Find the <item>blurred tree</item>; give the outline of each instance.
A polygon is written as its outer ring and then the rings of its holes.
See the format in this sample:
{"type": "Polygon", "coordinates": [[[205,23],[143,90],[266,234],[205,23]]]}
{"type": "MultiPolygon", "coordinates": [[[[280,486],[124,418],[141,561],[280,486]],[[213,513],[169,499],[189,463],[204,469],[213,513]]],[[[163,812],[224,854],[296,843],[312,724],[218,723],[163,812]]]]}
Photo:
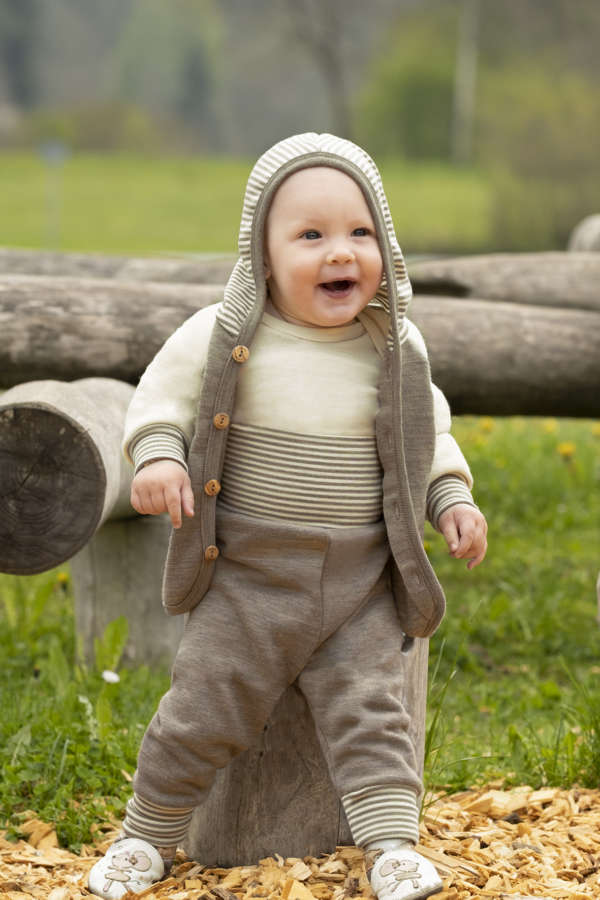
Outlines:
{"type": "Polygon", "coordinates": [[[0,81],[4,81],[6,95],[5,100],[23,109],[29,109],[36,102],[38,86],[34,62],[36,45],[38,39],[40,19],[40,9],[39,0],[0,0],[0,81]]]}
{"type": "Polygon", "coordinates": [[[348,53],[346,24],[349,12],[349,0],[287,0],[287,6],[290,18],[290,30],[293,37],[305,47],[316,69],[320,72],[328,97],[331,113],[332,126],[336,134],[350,139],[353,132],[347,84],[344,71],[344,60],[348,53]]]}
{"type": "Polygon", "coordinates": [[[600,180],[597,175],[600,156],[600,95],[595,84],[581,75],[555,64],[552,81],[548,77],[548,67],[535,60],[522,59],[508,70],[489,71],[481,83],[480,153],[490,171],[496,190],[494,213],[494,237],[497,246],[505,249],[565,247],[571,230],[585,216],[600,209],[600,180]]]}
{"type": "Polygon", "coordinates": [[[93,106],[116,98],[112,95],[113,67],[113,52],[119,41],[124,19],[129,11],[131,0],[57,0],[50,2],[39,0],[40,20],[35,49],[36,67],[39,90],[36,104],[49,108],[93,106]]]}
{"type": "Polygon", "coordinates": [[[472,158],[476,92],[480,9],[482,0],[461,0],[459,27],[455,64],[452,121],[452,158],[455,163],[469,163],[472,158]]]}
{"type": "Polygon", "coordinates": [[[122,96],[150,110],[167,121],[178,122],[182,132],[204,149],[214,150],[220,147],[218,119],[215,108],[214,63],[214,44],[218,36],[219,18],[214,9],[212,0],[131,0],[128,17],[124,23],[114,58],[114,89],[122,96]]]}
{"type": "Polygon", "coordinates": [[[391,36],[373,61],[372,76],[358,96],[357,109],[357,127],[359,139],[376,155],[398,155],[418,159],[444,159],[450,157],[452,148],[452,125],[455,53],[454,38],[457,26],[457,4],[437,2],[427,8],[435,10],[435,15],[425,15],[421,7],[399,16],[391,36]]]}

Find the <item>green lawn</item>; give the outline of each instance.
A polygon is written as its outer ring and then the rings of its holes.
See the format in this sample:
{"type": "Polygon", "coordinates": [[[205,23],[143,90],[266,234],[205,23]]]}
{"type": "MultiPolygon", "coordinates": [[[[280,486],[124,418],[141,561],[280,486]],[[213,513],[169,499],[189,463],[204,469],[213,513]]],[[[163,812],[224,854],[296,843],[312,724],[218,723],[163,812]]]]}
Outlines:
{"type": "MultiPolygon", "coordinates": [[[[447,555],[442,538],[428,528],[426,546],[448,594],[448,615],[431,643],[431,681],[429,715],[432,745],[426,771],[429,787],[457,789],[494,778],[507,783],[597,785],[600,774],[600,691],[595,687],[600,667],[600,629],[596,621],[595,581],[600,565],[598,534],[600,518],[600,424],[587,421],[518,418],[500,419],[466,417],[455,420],[455,433],[469,460],[476,480],[476,498],[489,519],[489,555],[473,573],[447,555]]],[[[89,838],[89,826],[108,812],[119,814],[130,789],[125,773],[132,774],[142,732],[168,682],[166,672],[120,669],[121,681],[113,685],[101,679],[103,669],[119,669],[118,659],[125,636],[122,623],[113,627],[98,646],[95,662],[84,666],[77,652],[72,599],[66,570],[29,578],[0,575],[0,710],[0,816],[18,827],[19,811],[31,809],[57,823],[61,840],[73,846],[89,838]]]]}
{"type": "Polygon", "coordinates": [[[596,580],[600,567],[600,423],[570,420],[465,418],[456,420],[455,433],[472,465],[476,482],[475,495],[489,522],[489,552],[482,566],[470,573],[445,554],[442,540],[435,534],[431,541],[431,557],[447,592],[448,614],[431,645],[432,669],[438,667],[432,692],[430,714],[435,713],[438,698],[447,686],[435,741],[441,748],[429,761],[431,779],[457,788],[497,777],[518,783],[583,783],[596,786],[600,773],[600,692],[595,688],[600,666],[600,628],[596,620],[596,580]]]}
{"type": "MultiPolygon", "coordinates": [[[[50,168],[35,154],[0,154],[0,191],[3,214],[0,218],[0,246],[44,248],[78,251],[147,255],[168,252],[235,252],[243,192],[252,162],[244,160],[181,157],[157,158],[143,156],[78,154],[68,158],[62,166],[50,168]]],[[[381,168],[400,241],[406,253],[470,251],[490,248],[491,193],[486,177],[475,171],[454,169],[449,166],[386,162],[381,168]]]]}

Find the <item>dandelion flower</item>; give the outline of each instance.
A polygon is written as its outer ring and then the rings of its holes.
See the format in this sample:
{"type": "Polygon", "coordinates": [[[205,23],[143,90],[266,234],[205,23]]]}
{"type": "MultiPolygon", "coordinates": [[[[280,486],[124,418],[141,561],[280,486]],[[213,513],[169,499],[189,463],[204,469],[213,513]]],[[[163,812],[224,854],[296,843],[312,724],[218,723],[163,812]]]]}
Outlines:
{"type": "Polygon", "coordinates": [[[543,421],[542,426],[544,432],[548,434],[553,434],[557,432],[558,426],[557,420],[553,418],[548,418],[543,421]]]}
{"type": "Polygon", "coordinates": [[[479,425],[482,431],[486,433],[489,433],[493,431],[495,427],[495,422],[493,418],[488,416],[480,418],[479,425]]]}
{"type": "Polygon", "coordinates": [[[116,672],[109,670],[104,670],[102,673],[102,677],[105,682],[110,683],[116,683],[120,682],[120,676],[116,672]]]}
{"type": "Polygon", "coordinates": [[[565,441],[558,444],[556,449],[560,456],[566,461],[570,461],[574,457],[576,450],[576,446],[574,442],[570,441],[565,441]]]}
{"type": "Polygon", "coordinates": [[[56,579],[59,584],[64,584],[68,583],[69,579],[69,576],[67,572],[61,571],[57,573],[56,579]]]}
{"type": "Polygon", "coordinates": [[[592,426],[592,434],[597,437],[600,437],[600,422],[595,422],[592,426]]]}

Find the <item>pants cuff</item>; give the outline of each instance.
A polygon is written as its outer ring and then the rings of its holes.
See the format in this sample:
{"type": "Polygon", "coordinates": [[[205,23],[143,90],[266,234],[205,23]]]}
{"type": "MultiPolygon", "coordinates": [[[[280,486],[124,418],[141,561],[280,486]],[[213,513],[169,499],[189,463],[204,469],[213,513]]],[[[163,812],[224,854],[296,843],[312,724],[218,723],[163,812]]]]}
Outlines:
{"type": "Polygon", "coordinates": [[[380,840],[394,839],[418,843],[419,831],[419,806],[416,794],[412,789],[404,786],[384,785],[376,785],[344,795],[341,799],[354,841],[357,846],[364,846],[380,840]]]}
{"type": "Polygon", "coordinates": [[[146,841],[156,847],[169,847],[176,846],[184,840],[195,807],[180,809],[172,809],[156,805],[142,798],[135,793],[126,805],[126,815],[123,825],[123,833],[128,837],[135,837],[146,841]]]}

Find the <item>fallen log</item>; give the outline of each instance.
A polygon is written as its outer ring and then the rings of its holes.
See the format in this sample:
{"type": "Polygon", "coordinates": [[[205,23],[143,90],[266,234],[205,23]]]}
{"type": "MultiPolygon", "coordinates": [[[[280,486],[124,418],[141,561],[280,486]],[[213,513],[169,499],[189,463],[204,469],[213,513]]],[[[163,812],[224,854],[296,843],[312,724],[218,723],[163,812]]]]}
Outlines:
{"type": "Polygon", "coordinates": [[[136,515],[128,502],[132,472],[120,449],[125,413],[134,391],[130,385],[110,379],[94,378],[74,382],[42,381],[24,383],[0,396],[0,571],[15,574],[32,574],[46,571],[69,559],[81,549],[109,516],[119,518],[136,515]]]}
{"type": "Polygon", "coordinates": [[[561,252],[545,252],[547,253],[497,254],[422,261],[409,266],[409,274],[415,294],[484,299],[543,306],[600,311],[600,254],[591,252],[573,254],[561,252]]]}
{"type": "Polygon", "coordinates": [[[222,298],[223,286],[165,284],[84,278],[0,275],[0,329],[4,339],[0,348],[0,387],[9,387],[34,379],[58,379],[71,380],[93,376],[104,376],[135,383],[169,334],[198,309],[222,298]]]}
{"type": "Polygon", "coordinates": [[[592,312],[572,309],[545,309],[541,307],[498,302],[493,304],[483,300],[420,297],[411,305],[411,318],[423,333],[429,350],[433,380],[446,394],[454,414],[540,415],[594,418],[600,416],[600,314],[592,312]]]}
{"type": "MultiPolygon", "coordinates": [[[[206,804],[196,810],[183,848],[190,856],[206,864],[225,866],[246,865],[252,861],[278,853],[284,857],[300,857],[333,852],[336,846],[353,843],[343,810],[329,776],[310,713],[301,694],[293,684],[283,695],[263,733],[256,744],[219,772],[206,804]]],[[[411,712],[410,732],[414,742],[422,772],[425,735],[425,711],[427,684],[428,641],[416,639],[407,653],[399,651],[406,670],[403,703],[411,712]]]]}
{"type": "Polygon", "coordinates": [[[228,255],[193,254],[183,255],[166,255],[152,258],[115,256],[96,254],[67,253],[10,248],[0,248],[0,274],[9,274],[109,278],[130,281],[140,281],[206,284],[218,284],[225,283],[235,262],[235,257],[228,255]]]}
{"type": "MultiPolygon", "coordinates": [[[[455,413],[594,416],[599,415],[600,381],[599,352],[600,320],[597,312],[471,299],[416,296],[409,313],[425,337],[436,382],[445,392],[455,413]]],[[[223,287],[120,283],[106,279],[54,279],[29,276],[6,276],[0,279],[0,324],[5,340],[0,348],[0,370],[5,388],[27,378],[78,378],[101,375],[135,383],[166,338],[194,311],[222,296],[223,287]]]]}

